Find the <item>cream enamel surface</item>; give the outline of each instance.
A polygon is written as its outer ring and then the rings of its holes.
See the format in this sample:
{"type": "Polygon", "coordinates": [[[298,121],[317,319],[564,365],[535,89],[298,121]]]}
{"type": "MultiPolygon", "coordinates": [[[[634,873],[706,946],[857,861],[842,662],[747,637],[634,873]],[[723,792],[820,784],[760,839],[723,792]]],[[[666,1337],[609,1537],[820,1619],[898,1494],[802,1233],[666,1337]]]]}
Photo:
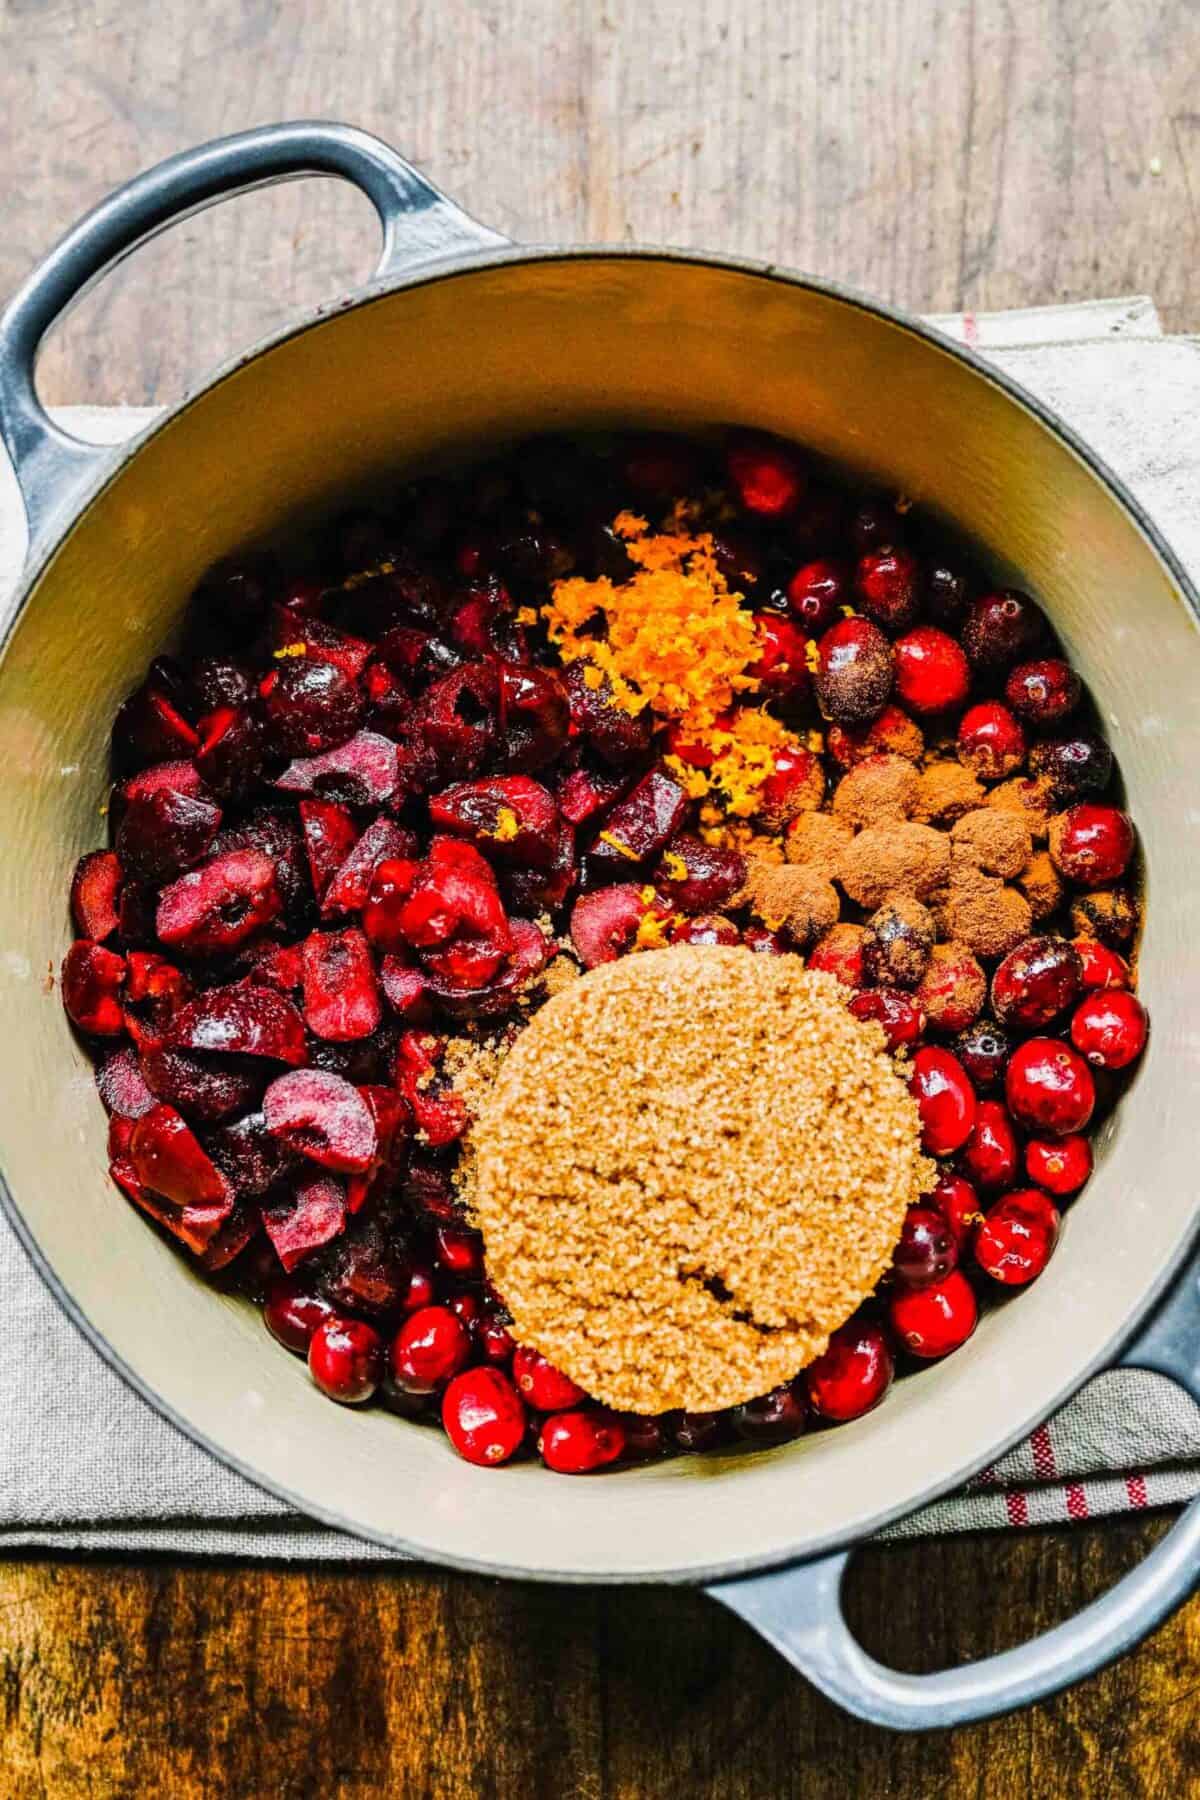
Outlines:
{"type": "Polygon", "coordinates": [[[1000,387],[936,345],[841,298],[742,269],[621,255],[514,256],[379,296],[283,341],[219,381],[143,443],[75,526],[36,584],[0,662],[1,992],[5,1023],[0,1109],[0,1163],[25,1230],[81,1314],[147,1389],[222,1455],[315,1513],[435,1558],[534,1576],[680,1579],[779,1560],[849,1536],[946,1484],[1037,1418],[1105,1352],[1179,1251],[1193,1220],[1195,1099],[1200,1071],[1196,968],[1200,634],[1163,561],[1088,465],[1000,387]],[[690,428],[733,419],[783,431],[940,509],[1043,599],[1102,708],[1144,841],[1152,898],[1140,967],[1154,1028],[1144,1066],[1104,1143],[1096,1178],[1069,1215],[1059,1253],[1034,1289],[989,1316],[964,1352],[895,1391],[877,1415],[773,1453],[686,1460],[585,1482],[555,1479],[533,1466],[482,1472],[460,1462],[442,1439],[376,1411],[357,1416],[330,1405],[268,1337],[252,1310],[214,1295],[117,1195],[106,1180],[103,1112],[47,977],[68,942],[65,891],[77,855],[102,841],[108,719],[172,627],[193,580],[218,555],[248,540],[315,518],[360,485],[475,445],[545,429],[635,421],[690,428]]]}

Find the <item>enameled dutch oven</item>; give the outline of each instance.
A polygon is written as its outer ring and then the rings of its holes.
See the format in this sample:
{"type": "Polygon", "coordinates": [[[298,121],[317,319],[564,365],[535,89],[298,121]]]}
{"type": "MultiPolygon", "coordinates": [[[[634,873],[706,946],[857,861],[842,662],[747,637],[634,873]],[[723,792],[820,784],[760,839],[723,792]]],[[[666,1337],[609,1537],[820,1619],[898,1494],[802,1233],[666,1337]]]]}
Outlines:
{"type": "Polygon", "coordinates": [[[932,1677],[896,1674],[867,1657],[847,1632],[837,1597],[850,1546],[989,1463],[1096,1371],[1121,1360],[1167,1373],[1200,1397],[1200,1265],[1193,1260],[1200,976],[1196,953],[1200,656],[1197,597],[1171,553],[1120,483],[1039,403],[934,330],[821,281],[726,258],[642,248],[519,248],[474,222],[382,143],[346,126],[304,123],[250,132],[166,161],[84,218],[25,284],[0,321],[0,425],[25,497],[31,542],[23,584],[7,619],[0,675],[0,971],[4,1024],[0,1141],[6,1211],[44,1279],[92,1343],[149,1402],[222,1460],[306,1513],[381,1544],[460,1568],[557,1582],[697,1582],[749,1621],[840,1705],[889,1726],[918,1728],[982,1718],[1053,1692],[1126,1650],[1185,1597],[1200,1572],[1200,1501],[1139,1568],[1081,1615],[1024,1648],[932,1677]],[[552,1479],[534,1465],[487,1472],[460,1462],[441,1435],[329,1405],[242,1304],[217,1295],[112,1191],[106,1174],[105,1121],[86,1063],[44,978],[68,942],[63,898],[75,859],[99,840],[110,716],[171,632],[201,571],[231,549],[311,521],[378,481],[538,431],[637,424],[685,430],[740,421],[794,438],[936,511],[967,533],[999,579],[1018,580],[1042,599],[1104,714],[1143,837],[1151,888],[1140,975],[1154,1026],[1144,1069],[1101,1138],[1096,1176],[1068,1216],[1058,1254],[1019,1305],[994,1308],[960,1354],[896,1389],[877,1415],[771,1452],[686,1459],[583,1481],[552,1479]],[[369,195],[383,224],[383,254],[372,285],[261,344],[116,452],[69,439],[43,413],[31,376],[40,339],[66,306],[135,245],[191,210],[260,183],[315,173],[345,177],[369,195]]]}

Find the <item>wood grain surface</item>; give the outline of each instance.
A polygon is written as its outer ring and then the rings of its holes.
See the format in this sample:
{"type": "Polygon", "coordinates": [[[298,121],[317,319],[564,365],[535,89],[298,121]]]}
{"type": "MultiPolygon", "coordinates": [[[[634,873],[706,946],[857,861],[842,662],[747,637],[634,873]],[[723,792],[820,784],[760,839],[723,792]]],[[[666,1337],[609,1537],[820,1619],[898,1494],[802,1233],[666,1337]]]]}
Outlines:
{"type": "MultiPolygon", "coordinates": [[[[392,0],[0,0],[0,292],[7,292],[78,213],[135,170],[201,138],[283,117],[345,117],[386,135],[483,219],[523,240],[629,239],[715,247],[810,268],[919,310],[1000,307],[1127,291],[1153,292],[1171,329],[1200,329],[1195,280],[1200,182],[1200,7],[1187,0],[392,0]]],[[[897,1739],[848,1721],[808,1689],[739,1623],[687,1591],[559,1592],[452,1576],[32,1558],[0,1565],[0,1797],[46,1796],[727,1796],[1180,1796],[1200,1790],[1200,1603],[1195,1602],[1117,1669],[1021,1717],[946,1736],[897,1739]]],[[[126,264],[81,305],[47,347],[41,380],[51,400],[162,402],[302,305],[352,285],[371,264],[375,230],[365,201],[327,182],[250,196],[178,228],[126,264]]],[[[1020,1641],[1108,1586],[1156,1540],[1164,1522],[1143,1518],[1060,1531],[870,1550],[854,1565],[852,1612],[867,1645],[905,1667],[935,1667],[1020,1641]]]]}

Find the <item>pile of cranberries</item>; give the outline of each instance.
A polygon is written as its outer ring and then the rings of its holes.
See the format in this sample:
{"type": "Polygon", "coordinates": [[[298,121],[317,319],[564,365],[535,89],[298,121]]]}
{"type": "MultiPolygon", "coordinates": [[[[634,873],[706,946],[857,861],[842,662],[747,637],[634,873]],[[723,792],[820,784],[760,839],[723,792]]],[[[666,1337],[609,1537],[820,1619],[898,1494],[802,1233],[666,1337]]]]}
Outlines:
{"type": "Polygon", "coordinates": [[[1113,761],[1039,609],[1025,594],[988,591],[902,507],[818,480],[794,446],[740,432],[716,449],[651,435],[598,446],[542,439],[455,481],[426,480],[399,494],[393,511],[346,515],[305,546],[303,568],[257,553],[214,567],[191,600],[180,655],[156,658],[112,727],[111,847],[83,856],[71,887],[76,938],[62,965],[63,1002],[96,1063],[114,1181],[212,1277],[259,1300],[267,1328],[332,1399],[437,1421],[466,1460],[497,1465],[534,1446],[549,1469],[573,1474],[729,1441],[771,1444],[863,1415],[901,1375],[964,1344],[981,1306],[1039,1275],[1092,1165],[1088,1136],[1144,1048],[1147,1026],[1126,955],[1137,925],[1133,827],[1110,795],[1113,761]],[[797,730],[825,729],[826,753],[782,753],[763,795],[776,819],[830,772],[923,732],[988,783],[1026,771],[1053,795],[1051,854],[1065,890],[1060,910],[995,965],[976,995],[930,1019],[905,971],[903,908],[867,957],[836,926],[809,956],[845,981],[856,1016],[876,1020],[907,1063],[938,1185],[907,1217],[890,1275],[794,1382],[724,1413],[618,1417],[514,1337],[452,1177],[468,1114],[443,1065],[448,1036],[518,1024],[565,933],[587,967],[637,948],[649,914],[676,940],[789,954],[795,945],[737,908],[746,865],[739,849],[715,842],[668,764],[672,736],[550,651],[536,612],[564,574],[622,580],[632,569],[612,521],[626,507],[660,520],[682,495],[710,506],[719,564],[753,611],[762,648],[755,699],[797,730]]]}

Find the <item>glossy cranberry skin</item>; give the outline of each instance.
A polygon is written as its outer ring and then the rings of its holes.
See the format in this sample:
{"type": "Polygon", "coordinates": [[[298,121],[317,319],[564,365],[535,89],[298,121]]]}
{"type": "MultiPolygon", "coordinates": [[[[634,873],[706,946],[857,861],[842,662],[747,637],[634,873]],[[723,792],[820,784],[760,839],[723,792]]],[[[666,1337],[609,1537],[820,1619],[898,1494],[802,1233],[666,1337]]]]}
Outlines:
{"type": "Polygon", "coordinates": [[[809,684],[807,661],[807,638],[803,630],[789,619],[773,613],[759,613],[754,615],[759,644],[759,654],[747,672],[758,680],[767,694],[780,698],[795,697],[807,691],[809,684]]]}
{"type": "Polygon", "coordinates": [[[789,947],[781,935],[765,926],[752,923],[743,930],[741,941],[746,948],[757,954],[784,955],[789,953],[789,947]]]}
{"type": "Polygon", "coordinates": [[[497,1368],[483,1366],[463,1371],[449,1383],[442,1398],[441,1417],[444,1430],[454,1448],[464,1460],[482,1467],[496,1466],[508,1460],[521,1448],[526,1432],[526,1410],[512,1382],[497,1368]]]}
{"type": "Polygon", "coordinates": [[[963,646],[972,665],[984,672],[997,672],[1010,666],[1034,649],[1044,634],[1044,621],[1039,609],[1028,596],[1016,590],[1006,590],[978,598],[971,607],[962,628],[963,646]]]}
{"type": "Polygon", "coordinates": [[[436,1294],[436,1285],[433,1271],[426,1264],[412,1263],[407,1266],[400,1302],[405,1313],[412,1313],[433,1304],[436,1294]]]}
{"type": "Polygon", "coordinates": [[[1024,763],[1027,750],[1025,733],[1020,723],[1009,708],[997,701],[983,701],[967,709],[959,723],[956,743],[958,758],[980,781],[997,782],[1016,772],[1024,763]]]}
{"type": "Polygon", "coordinates": [[[974,1125],[960,1156],[964,1172],[979,1189],[996,1192],[1010,1186],[1017,1173],[1020,1157],[1018,1141],[1007,1111],[999,1101],[983,1099],[978,1106],[974,1125]]]}
{"type": "Polygon", "coordinates": [[[1030,1181],[1057,1198],[1069,1197],[1080,1191],[1090,1177],[1093,1164],[1090,1142],[1085,1135],[1073,1135],[1056,1140],[1033,1138],[1026,1143],[1024,1157],[1025,1172],[1030,1181]]]}
{"type": "Polygon", "coordinates": [[[897,696],[906,707],[921,716],[943,712],[964,704],[968,696],[970,677],[969,667],[961,646],[947,634],[931,626],[921,626],[901,637],[895,645],[895,676],[897,696]]]}
{"type": "Polygon", "coordinates": [[[1128,963],[1119,953],[1099,941],[1085,938],[1075,938],[1074,943],[1080,959],[1082,987],[1086,990],[1109,988],[1125,989],[1131,987],[1131,975],[1128,963]]]}
{"type": "Polygon", "coordinates": [[[975,1240],[974,1253],[976,1264],[994,1280],[1004,1286],[1025,1286],[1044,1270],[1057,1242],[1059,1233],[1059,1213],[1053,1202],[1035,1188],[1013,1191],[997,1202],[987,1213],[975,1240]]]}
{"type": "Polygon", "coordinates": [[[1123,811],[1111,806],[1088,803],[1081,803],[1070,808],[1051,828],[1050,852],[1055,865],[1067,879],[1087,888],[1105,887],[1119,880],[1127,867],[1133,852],[1134,836],[1131,821],[1123,811]]]}
{"type": "Polygon", "coordinates": [[[1137,1060],[1144,1050],[1148,1033],[1148,1019],[1145,1009],[1133,994],[1124,989],[1097,989],[1085,996],[1072,1016],[1070,1034],[1073,1045],[1093,1066],[1112,1071],[1124,1069],[1137,1060]]]}
{"type": "Polygon", "coordinates": [[[742,935],[734,923],[723,915],[703,914],[698,916],[685,918],[671,928],[671,941],[675,943],[732,946],[742,942],[742,935]]]}
{"type": "Polygon", "coordinates": [[[556,1412],[544,1421],[537,1442],[538,1451],[546,1467],[557,1473],[570,1474],[590,1473],[617,1460],[625,1448],[625,1431],[618,1416],[603,1407],[556,1412]]]}
{"type": "Polygon", "coordinates": [[[959,571],[943,565],[936,565],[928,570],[925,582],[927,607],[934,620],[947,629],[956,630],[960,628],[968,607],[968,588],[966,576],[959,571]]]}
{"type": "Polygon", "coordinates": [[[671,1415],[670,1428],[676,1447],[681,1451],[689,1454],[700,1453],[716,1446],[724,1439],[727,1414],[721,1411],[703,1412],[683,1412],[671,1415]]]}
{"type": "Polygon", "coordinates": [[[641,1462],[653,1460],[665,1454],[669,1447],[669,1440],[662,1420],[658,1417],[628,1413],[618,1415],[625,1434],[625,1454],[628,1459],[641,1462]]]}
{"type": "Polygon", "coordinates": [[[1019,1124],[1035,1134],[1061,1137],[1082,1131],[1090,1119],[1095,1103],[1095,1086],[1088,1066],[1071,1047],[1054,1038],[1034,1037],[1019,1046],[1008,1063],[1005,1088],[1009,1110],[1019,1124]]]}
{"type": "Polygon", "coordinates": [[[1038,730],[1050,730],[1062,723],[1078,706],[1082,691],[1079,677],[1067,662],[1060,658],[1049,658],[1020,664],[1010,672],[1005,685],[1005,699],[1021,719],[1038,730]]]}
{"type": "Polygon", "coordinates": [[[857,993],[850,1001],[848,1010],[859,1020],[878,1022],[884,1032],[888,1049],[892,1051],[917,1042],[923,1034],[925,1021],[920,1009],[909,994],[895,988],[878,988],[857,993]]]}
{"type": "Polygon", "coordinates": [[[930,1155],[947,1156],[959,1150],[968,1138],[975,1120],[977,1104],[974,1090],[961,1063],[949,1051],[927,1045],[917,1051],[912,1060],[912,1074],[909,1084],[910,1091],[917,1100],[921,1122],[923,1147],[930,1155]]]}
{"type": "Polygon", "coordinates": [[[334,1315],[335,1309],[326,1299],[302,1286],[295,1279],[284,1276],[271,1280],[263,1306],[263,1320],[268,1330],[277,1341],[295,1355],[307,1355],[313,1335],[319,1326],[334,1315]]]}
{"type": "Polygon", "coordinates": [[[893,1380],[894,1360],[885,1333],[877,1322],[853,1318],[832,1333],[827,1350],[803,1371],[803,1378],[812,1411],[828,1421],[843,1423],[859,1417],[880,1403],[893,1380]]]}
{"type": "Polygon", "coordinates": [[[887,632],[905,631],[916,615],[919,595],[919,570],[916,558],[906,548],[888,547],[869,552],[860,558],[855,577],[857,597],[863,611],[887,632]]]}
{"type": "Polygon", "coordinates": [[[954,1038],[953,1049],[975,1087],[987,1091],[996,1086],[1002,1079],[1007,1062],[1012,1050],[1012,1041],[1002,1028],[991,1019],[983,1018],[969,1025],[954,1038]]]}
{"type": "Polygon", "coordinates": [[[956,1270],[941,1283],[919,1289],[896,1287],[890,1300],[889,1315],[892,1328],[911,1354],[924,1360],[940,1359],[958,1349],[973,1334],[978,1318],[978,1306],[973,1289],[962,1273],[956,1270]]]}
{"type": "Polygon", "coordinates": [[[1035,744],[1029,754],[1030,774],[1048,781],[1055,805],[1064,806],[1101,795],[1111,779],[1114,766],[1113,752],[1105,741],[1091,735],[1080,735],[1069,738],[1050,740],[1035,744]]]}
{"type": "Polygon", "coordinates": [[[492,1311],[485,1311],[477,1327],[476,1338],[478,1349],[486,1362],[500,1366],[510,1363],[515,1352],[515,1343],[507,1324],[502,1316],[492,1311]]]}
{"type": "Polygon", "coordinates": [[[460,1280],[479,1280],[483,1271],[482,1241],[476,1232],[443,1225],[436,1228],[434,1236],[434,1253],[437,1266],[448,1274],[460,1280]]]}
{"type": "Polygon", "coordinates": [[[735,1434],[746,1442],[766,1446],[792,1441],[803,1433],[807,1422],[807,1406],[803,1387],[798,1383],[784,1383],[766,1394],[731,1409],[731,1420],[735,1434]]]}
{"type": "Polygon", "coordinates": [[[890,696],[894,675],[894,659],[891,644],[877,626],[863,617],[850,617],[835,623],[818,641],[818,667],[813,679],[818,701],[824,716],[839,725],[867,724],[881,712],[890,696]]]}
{"type": "Polygon", "coordinates": [[[466,1365],[471,1355],[472,1339],[468,1324],[446,1305],[432,1305],[409,1314],[392,1342],[390,1353],[390,1371],[397,1385],[412,1394],[430,1394],[443,1387],[466,1365]]]}
{"type": "Polygon", "coordinates": [[[318,1325],[307,1348],[309,1369],[315,1383],[328,1397],[342,1404],[356,1405],[371,1400],[379,1383],[383,1365],[382,1343],[378,1332],[367,1324],[334,1315],[318,1325]]]}
{"type": "Polygon", "coordinates": [[[518,1346],[513,1357],[513,1378],[524,1400],[537,1411],[549,1413],[577,1406],[587,1398],[585,1391],[538,1352],[528,1346],[518,1346]]]}
{"type": "MultiPolygon", "coordinates": [[[[865,983],[864,956],[865,933],[862,927],[842,923],[831,928],[814,947],[809,957],[809,968],[831,974],[851,990],[860,990],[865,983]]],[[[748,931],[744,937],[749,941],[748,931]]]]}
{"type": "Polygon", "coordinates": [[[795,511],[806,487],[805,473],[796,452],[788,445],[761,433],[747,431],[734,434],[726,452],[727,473],[738,499],[745,510],[764,518],[779,518],[795,511]]]}
{"type": "Polygon", "coordinates": [[[817,560],[804,564],[789,580],[786,591],[789,608],[805,633],[815,637],[824,633],[835,621],[841,607],[847,601],[849,586],[845,570],[840,564],[826,560],[817,560]]]}
{"type": "Polygon", "coordinates": [[[1028,1030],[1044,1029],[1079,997],[1082,986],[1082,969],[1078,953],[1070,940],[1050,935],[1027,938],[1005,956],[994,972],[991,989],[992,1007],[997,1017],[1005,1024],[1028,1030]]]}
{"type": "Polygon", "coordinates": [[[944,1280],[958,1264],[958,1241],[950,1222],[939,1209],[931,1205],[918,1205],[910,1208],[905,1218],[900,1238],[893,1253],[893,1266],[897,1280],[910,1287],[924,1287],[944,1280]]]}
{"type": "Polygon", "coordinates": [[[927,1204],[941,1213],[949,1226],[960,1250],[971,1242],[976,1228],[983,1218],[976,1189],[964,1176],[943,1172],[927,1197],[927,1204]]]}

